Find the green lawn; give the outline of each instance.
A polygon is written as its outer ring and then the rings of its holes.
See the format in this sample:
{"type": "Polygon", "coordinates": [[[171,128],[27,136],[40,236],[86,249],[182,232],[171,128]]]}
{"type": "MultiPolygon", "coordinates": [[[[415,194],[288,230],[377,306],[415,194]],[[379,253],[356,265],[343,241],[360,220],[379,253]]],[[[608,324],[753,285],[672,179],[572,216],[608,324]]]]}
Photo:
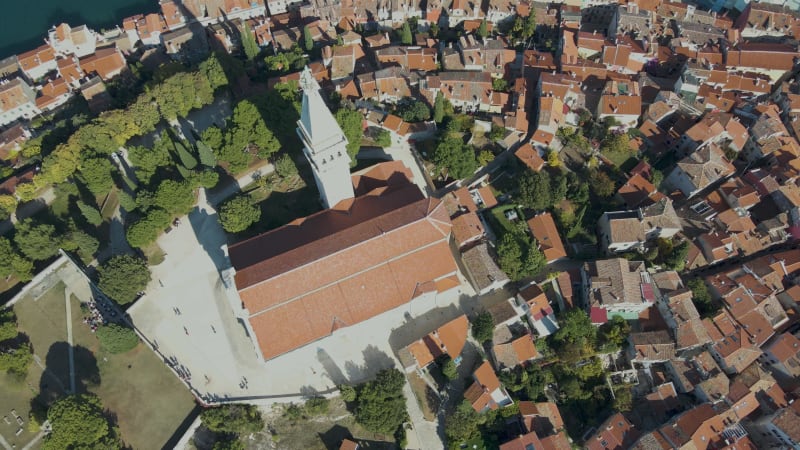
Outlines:
{"type": "Polygon", "coordinates": [[[76,352],[77,376],[84,381],[99,377],[100,385],[94,385],[88,380],[89,390],[101,398],[104,406],[116,415],[122,438],[132,448],[155,449],[163,446],[194,407],[194,399],[188,391],[157,356],[142,343],[129,353],[117,355],[107,353],[100,349],[99,343],[87,325],[82,322],[82,315],[77,298],[72,297],[73,340],[76,347],[85,348],[90,352],[76,352]]]}
{"type": "MultiPolygon", "coordinates": [[[[170,438],[194,407],[194,398],[157,356],[143,344],[126,354],[114,355],[102,351],[95,336],[83,321],[85,312],[81,310],[79,301],[73,294],[71,303],[74,355],[76,374],[76,388],[78,392],[93,392],[100,397],[104,406],[115,417],[124,441],[130,448],[160,449],[170,438]]],[[[0,416],[9,415],[12,408],[25,420],[25,431],[19,436],[15,436],[18,425],[9,426],[0,420],[0,434],[20,449],[37,434],[27,430],[28,416],[32,404],[42,408],[65,393],[63,387],[69,388],[69,369],[66,325],[67,321],[63,282],[58,282],[36,301],[29,295],[14,307],[22,333],[28,334],[36,356],[47,369],[46,373],[34,361],[26,379],[22,383],[0,374],[0,416]]]]}
{"type": "Polygon", "coordinates": [[[521,210],[514,205],[503,205],[491,209],[489,215],[491,223],[498,238],[506,232],[513,231],[514,226],[524,220],[524,216],[521,210]],[[517,208],[518,220],[512,223],[505,216],[505,211],[517,208]]]}
{"type": "Polygon", "coordinates": [[[623,152],[607,151],[603,152],[603,156],[608,159],[623,171],[629,170],[635,166],[638,161],[631,152],[623,152]]]}

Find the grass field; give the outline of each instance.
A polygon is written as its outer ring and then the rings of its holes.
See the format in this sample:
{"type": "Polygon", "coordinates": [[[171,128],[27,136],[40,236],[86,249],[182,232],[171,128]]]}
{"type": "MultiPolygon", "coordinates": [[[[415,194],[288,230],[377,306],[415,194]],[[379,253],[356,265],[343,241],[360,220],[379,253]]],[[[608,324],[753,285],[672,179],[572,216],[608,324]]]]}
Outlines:
{"type": "Polygon", "coordinates": [[[101,383],[88,388],[101,398],[104,406],[115,414],[124,441],[133,448],[154,449],[163,446],[194,406],[193,397],[157,356],[142,343],[126,354],[114,355],[102,351],[95,336],[83,322],[78,300],[73,295],[72,302],[73,339],[76,346],[90,349],[91,355],[76,351],[76,366],[78,377],[82,379],[90,379],[97,374],[101,383]]]}
{"type": "MultiPolygon", "coordinates": [[[[95,336],[83,321],[84,314],[81,310],[79,300],[73,295],[70,300],[71,305],[76,385],[77,392],[93,392],[100,397],[104,406],[115,417],[123,439],[131,448],[158,449],[166,443],[194,407],[194,398],[157,356],[143,344],[128,353],[115,355],[104,352],[95,336]]],[[[25,431],[19,436],[14,435],[19,426],[15,422],[11,427],[0,420],[0,431],[5,439],[21,448],[35,436],[36,432],[27,431],[28,415],[32,402],[44,406],[64,394],[69,385],[69,367],[66,325],[67,321],[63,282],[58,282],[37,300],[26,298],[14,307],[21,331],[29,336],[37,359],[47,368],[46,373],[35,361],[23,383],[0,375],[0,416],[9,415],[12,408],[25,420],[25,431]]]]}
{"type": "Polygon", "coordinates": [[[503,205],[494,208],[489,211],[490,212],[489,216],[492,224],[498,237],[503,235],[504,233],[513,231],[514,225],[520,223],[520,221],[524,221],[524,214],[514,205],[503,205]],[[518,219],[512,223],[505,216],[505,211],[517,208],[518,219]]]}

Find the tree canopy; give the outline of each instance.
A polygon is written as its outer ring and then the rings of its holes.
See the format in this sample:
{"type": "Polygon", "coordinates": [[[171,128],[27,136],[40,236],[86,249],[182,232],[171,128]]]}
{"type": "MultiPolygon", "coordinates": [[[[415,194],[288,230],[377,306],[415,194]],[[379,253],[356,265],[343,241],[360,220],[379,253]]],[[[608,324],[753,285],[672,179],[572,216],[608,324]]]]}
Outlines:
{"type": "Polygon", "coordinates": [[[45,435],[42,448],[46,450],[88,448],[116,449],[121,448],[120,443],[104,414],[102,405],[99,398],[91,394],[83,394],[79,395],[70,395],[57,400],[48,410],[47,417],[53,429],[49,434],[45,435]]]}
{"type": "Polygon", "coordinates": [[[219,211],[220,222],[225,230],[231,233],[237,233],[243,231],[259,220],[262,212],[258,206],[252,204],[250,197],[246,196],[238,196],[224,203],[219,211]]]}
{"type": "Polygon", "coordinates": [[[155,193],[154,204],[166,211],[172,214],[186,214],[193,208],[195,201],[195,197],[193,188],[188,182],[184,181],[164,180],[159,186],[155,193]]]}
{"type": "Polygon", "coordinates": [[[8,239],[4,237],[0,237],[0,261],[5,262],[0,265],[0,277],[5,278],[12,275],[17,277],[21,281],[26,281],[30,280],[32,276],[33,264],[29,259],[19,253],[8,239]]]}
{"type": "Polygon", "coordinates": [[[116,255],[107,261],[98,268],[99,280],[98,287],[107,295],[116,301],[121,304],[126,304],[135,300],[139,292],[143,290],[151,280],[151,274],[149,269],[145,260],[129,255],[116,255]]]}
{"type": "Polygon", "coordinates": [[[519,200],[522,205],[536,211],[540,211],[551,207],[553,203],[550,180],[546,172],[539,172],[527,171],[519,180],[519,200]]]}
{"type": "Polygon", "coordinates": [[[449,137],[444,137],[438,144],[434,151],[433,160],[439,170],[447,170],[449,177],[453,179],[462,179],[472,174],[477,168],[477,162],[474,149],[470,146],[464,143],[461,138],[449,137]]]}
{"type": "Polygon", "coordinates": [[[256,406],[245,404],[227,404],[219,407],[211,408],[204,410],[201,414],[201,419],[204,426],[210,430],[219,433],[231,433],[238,434],[259,432],[264,428],[265,424],[260,412],[256,406]]]}
{"type": "Polygon", "coordinates": [[[485,418],[476,412],[468,402],[464,401],[456,408],[454,412],[445,418],[445,434],[450,448],[458,448],[458,445],[468,441],[477,437],[479,433],[478,425],[485,423],[485,418]]]}
{"type": "Polygon", "coordinates": [[[17,224],[14,240],[17,246],[24,255],[34,261],[45,260],[55,256],[61,243],[61,239],[53,225],[47,224],[36,224],[30,219],[26,219],[17,224]]]}
{"type": "Polygon", "coordinates": [[[374,380],[365,383],[357,387],[355,419],[367,429],[376,433],[389,434],[394,433],[407,419],[406,401],[402,391],[405,383],[405,376],[398,370],[393,368],[380,371],[374,380]]]}
{"type": "Polygon", "coordinates": [[[360,112],[347,108],[340,108],[335,114],[335,118],[348,141],[347,148],[347,152],[351,159],[351,167],[357,164],[356,156],[360,149],[363,132],[363,127],[362,125],[363,117],[360,112]]]}
{"type": "Polygon", "coordinates": [[[417,122],[429,120],[431,116],[431,112],[429,106],[423,101],[410,97],[404,97],[398,102],[395,113],[406,122],[417,122]]]}
{"type": "Polygon", "coordinates": [[[249,26],[247,22],[245,21],[243,30],[241,34],[241,39],[243,50],[247,59],[252,60],[259,55],[260,49],[256,41],[255,36],[249,26]]]}
{"type": "Polygon", "coordinates": [[[413,42],[413,37],[410,26],[408,22],[404,22],[399,33],[401,42],[404,45],[411,45],[413,42]]]}
{"type": "Polygon", "coordinates": [[[113,168],[111,163],[108,158],[91,158],[83,161],[80,170],[80,178],[91,192],[96,195],[107,193],[114,184],[112,176],[112,172],[113,168]]]}
{"type": "Polygon", "coordinates": [[[138,337],[133,329],[113,323],[101,326],[96,331],[96,335],[103,349],[113,354],[125,353],[131,350],[137,346],[139,341],[138,337]]]}
{"type": "Polygon", "coordinates": [[[477,315],[475,319],[472,322],[472,335],[478,342],[483,343],[492,339],[495,324],[491,315],[489,312],[484,311],[477,315]]]}

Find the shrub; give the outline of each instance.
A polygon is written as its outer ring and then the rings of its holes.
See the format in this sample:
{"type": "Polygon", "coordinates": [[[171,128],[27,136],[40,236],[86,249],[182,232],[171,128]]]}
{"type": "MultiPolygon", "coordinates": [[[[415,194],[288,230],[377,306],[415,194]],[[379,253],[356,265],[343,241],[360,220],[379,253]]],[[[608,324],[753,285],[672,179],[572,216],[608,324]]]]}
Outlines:
{"type": "Polygon", "coordinates": [[[136,347],[139,341],[138,337],[133,329],[112,323],[101,326],[96,330],[96,334],[101,346],[104,350],[114,354],[126,353],[136,347]]]}

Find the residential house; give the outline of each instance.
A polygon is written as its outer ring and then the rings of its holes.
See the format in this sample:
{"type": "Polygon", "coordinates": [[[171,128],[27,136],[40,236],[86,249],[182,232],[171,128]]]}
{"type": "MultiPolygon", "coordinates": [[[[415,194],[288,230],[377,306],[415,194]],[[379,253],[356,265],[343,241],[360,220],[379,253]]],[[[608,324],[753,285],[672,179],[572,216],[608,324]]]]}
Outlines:
{"type": "Polygon", "coordinates": [[[273,16],[286,13],[293,7],[296,5],[303,4],[302,0],[266,0],[266,5],[270,16],[273,16]]]}
{"type": "Polygon", "coordinates": [[[639,119],[642,113],[642,98],[639,92],[639,84],[623,80],[609,80],[598,104],[596,112],[598,119],[602,120],[608,117],[612,117],[620,123],[620,127],[625,130],[636,127],[639,119]]]}
{"type": "Polygon", "coordinates": [[[10,161],[11,157],[16,155],[17,152],[21,149],[23,144],[32,136],[30,130],[25,126],[20,123],[17,123],[0,133],[0,161],[10,161]]]}
{"type": "Polygon", "coordinates": [[[80,67],[83,72],[87,73],[95,73],[106,81],[115,77],[127,69],[127,64],[125,59],[121,52],[116,47],[99,48],[94,54],[80,60],[80,67]]]}
{"type": "Polygon", "coordinates": [[[667,382],[654,387],[652,392],[646,395],[642,401],[650,415],[660,422],[665,421],[677,414],[681,407],[677,392],[672,382],[667,382]]]}
{"type": "Polygon", "coordinates": [[[643,311],[654,305],[656,299],[655,286],[642,261],[631,261],[621,258],[599,260],[584,263],[582,270],[582,283],[586,301],[586,307],[593,322],[598,325],[604,323],[611,317],[617,315],[627,320],[636,320],[643,311]]]}
{"type": "Polygon", "coordinates": [[[758,359],[762,352],[759,348],[760,343],[755,340],[755,335],[736,321],[727,311],[724,310],[712,318],[703,321],[713,344],[709,347],[709,351],[721,368],[727,373],[731,374],[741,372],[758,359]]]}
{"type": "Polygon", "coordinates": [[[776,43],[744,42],[732,47],[727,50],[727,67],[735,69],[741,69],[765,73],[769,74],[776,79],[786,71],[790,70],[794,67],[796,58],[800,55],[797,50],[796,46],[786,44],[776,43]]]}
{"type": "Polygon", "coordinates": [[[399,66],[408,71],[421,71],[428,72],[437,70],[439,62],[437,49],[433,48],[414,46],[394,46],[386,46],[374,50],[375,57],[381,67],[387,68],[395,65],[399,66]]]}
{"type": "Polygon", "coordinates": [[[65,58],[61,58],[57,60],[57,68],[59,76],[65,80],[72,88],[79,88],[81,81],[86,75],[80,65],[78,58],[74,56],[69,56],[65,58]]]}
{"type": "Polygon", "coordinates": [[[160,34],[160,38],[167,54],[173,59],[185,63],[196,63],[205,58],[209,51],[209,46],[205,30],[197,24],[193,24],[186,27],[180,28],[174,31],[168,31],[160,34]]]}
{"type": "Polygon", "coordinates": [[[563,419],[556,404],[552,402],[543,402],[519,401],[519,410],[525,429],[529,431],[534,431],[541,436],[549,436],[560,433],[565,427],[563,419]]]}
{"type": "Polygon", "coordinates": [[[681,136],[678,144],[680,151],[684,154],[688,154],[711,143],[717,144],[721,147],[726,147],[738,153],[744,149],[748,139],[748,133],[747,128],[742,125],[740,121],[731,114],[722,112],[713,112],[705,114],[702,119],[687,130],[683,136],[681,136]]]}
{"type": "Polygon", "coordinates": [[[466,316],[462,315],[449,321],[425,336],[402,349],[399,356],[407,372],[423,369],[440,357],[446,355],[454,360],[458,358],[465,345],[469,328],[469,322],[466,316]]]}
{"type": "Polygon", "coordinates": [[[764,347],[764,355],[760,358],[764,363],[769,365],[776,372],[788,379],[800,377],[800,340],[794,335],[788,332],[780,334],[779,336],[768,345],[764,347]]]}
{"type": "Polygon", "coordinates": [[[791,448],[795,449],[800,447],[800,401],[795,401],[789,405],[779,409],[775,412],[770,414],[766,414],[748,423],[748,429],[752,430],[751,435],[759,445],[759,448],[791,448]]]}
{"type": "Polygon", "coordinates": [[[636,210],[607,212],[602,215],[598,223],[598,227],[601,243],[607,253],[617,253],[635,250],[643,250],[645,243],[659,238],[668,239],[681,230],[681,224],[670,199],[665,197],[650,205],[636,210]]]}
{"type": "Polygon", "coordinates": [[[587,440],[584,444],[587,450],[624,450],[630,447],[639,437],[639,433],[635,428],[621,413],[617,412],[603,422],[587,440]]]}
{"type": "Polygon", "coordinates": [[[331,66],[331,80],[337,80],[352,76],[357,73],[361,73],[367,69],[365,58],[365,54],[360,44],[354,44],[354,45],[338,47],[333,50],[331,66]]]}
{"type": "Polygon", "coordinates": [[[40,112],[35,102],[36,93],[32,87],[21,78],[14,78],[10,80],[0,81],[0,126],[6,125],[22,118],[26,119],[30,119],[39,114],[40,112]]]}
{"type": "Polygon", "coordinates": [[[51,28],[48,32],[48,39],[45,39],[60,56],[74,55],[80,58],[94,53],[98,39],[96,33],[85,25],[83,25],[73,28],[66,23],[62,23],[56,27],[51,28]]]}
{"type": "Polygon", "coordinates": [[[38,167],[32,166],[6,179],[0,183],[0,195],[15,195],[17,186],[21,184],[32,183],[34,176],[38,171],[38,167]]]}
{"type": "Polygon", "coordinates": [[[517,436],[517,437],[507,442],[500,445],[500,450],[521,450],[540,449],[544,448],[542,443],[539,439],[536,432],[531,431],[526,434],[517,436]]]}
{"type": "Polygon", "coordinates": [[[486,71],[491,73],[497,77],[502,77],[510,72],[510,66],[515,62],[516,56],[516,52],[510,48],[508,42],[500,36],[500,38],[479,40],[472,34],[460,37],[458,45],[464,66],[464,70],[473,70],[486,71]]]}
{"type": "Polygon", "coordinates": [[[742,152],[747,161],[753,163],[760,159],[765,157],[780,149],[785,144],[785,140],[795,140],[789,134],[781,119],[779,110],[776,105],[770,105],[758,118],[750,128],[750,135],[743,152],[742,152]]]}
{"type": "Polygon", "coordinates": [[[48,45],[43,45],[35,49],[24,53],[17,56],[20,68],[29,80],[34,81],[40,79],[49,72],[57,69],[57,66],[54,49],[48,45]]]}
{"type": "Polygon", "coordinates": [[[44,112],[53,110],[67,102],[71,98],[72,94],[68,85],[64,78],[58,78],[49,81],[41,87],[40,94],[36,99],[36,105],[38,109],[44,112]]]}
{"type": "Polygon", "coordinates": [[[412,96],[412,87],[419,84],[419,77],[416,72],[410,72],[400,67],[395,66],[385,68],[374,72],[357,75],[356,79],[362,98],[369,99],[374,99],[381,102],[395,103],[399,101],[403,98],[412,96]]]}
{"type": "Polygon", "coordinates": [[[508,342],[495,344],[492,351],[495,360],[500,370],[510,369],[522,365],[527,365],[533,360],[541,356],[536,349],[533,338],[530,334],[525,334],[508,342]]]}
{"type": "Polygon", "coordinates": [[[509,280],[507,276],[498,266],[490,251],[487,243],[483,242],[462,252],[461,258],[466,270],[468,278],[478,294],[484,294],[501,287],[505,285],[509,280]]]}
{"type": "Polygon", "coordinates": [[[471,405],[476,412],[481,413],[490,409],[494,410],[509,405],[513,402],[495,374],[494,370],[488,361],[484,361],[473,373],[473,383],[468,387],[464,393],[464,397],[471,405]]]}
{"type": "Polygon", "coordinates": [[[539,150],[533,148],[533,146],[529,143],[525,143],[515,151],[515,156],[526,166],[531,170],[535,172],[542,170],[546,163],[540,155],[539,150]]]}
{"type": "Polygon", "coordinates": [[[719,193],[731,209],[739,215],[745,215],[747,211],[760,202],[761,198],[755,187],[749,183],[745,183],[742,178],[738,177],[727,180],[718,189],[719,193]]]}
{"type": "Polygon", "coordinates": [[[98,113],[109,109],[113,100],[107,90],[102,80],[99,76],[93,76],[80,86],[80,90],[81,94],[87,102],[90,110],[93,112],[98,113]]]}
{"type": "Polygon", "coordinates": [[[173,0],[161,0],[160,5],[162,15],[169,30],[174,30],[186,25],[187,21],[185,16],[182,11],[183,5],[180,5],[173,0]]]}
{"type": "Polygon", "coordinates": [[[548,264],[567,257],[567,255],[552,216],[548,211],[534,216],[526,222],[533,236],[536,240],[548,264]]]}
{"type": "Polygon", "coordinates": [[[674,334],[678,352],[698,347],[707,343],[710,339],[692,299],[692,291],[682,288],[661,294],[664,300],[658,303],[660,313],[674,334]]]}
{"type": "Polygon", "coordinates": [[[549,300],[543,289],[537,284],[530,284],[519,291],[517,297],[519,304],[523,309],[527,315],[529,321],[537,333],[539,337],[547,336],[557,331],[559,326],[549,300]]]}
{"type": "Polygon", "coordinates": [[[625,203],[628,208],[632,209],[652,204],[666,197],[659,192],[653,184],[640,174],[637,173],[631,176],[618,190],[616,194],[617,199],[625,203]]]}
{"type": "Polygon", "coordinates": [[[725,156],[721,148],[715,144],[711,143],[699,149],[679,161],[676,166],[664,180],[665,184],[679,190],[689,199],[711,185],[730,176],[735,172],[735,168],[725,156]]]}
{"type": "Polygon", "coordinates": [[[422,89],[432,105],[438,91],[442,93],[444,97],[456,108],[466,112],[479,111],[487,111],[504,106],[500,99],[495,96],[492,87],[492,77],[490,73],[486,72],[454,71],[449,71],[434,75],[428,75],[425,80],[422,89]]]}
{"type": "Polygon", "coordinates": [[[550,147],[553,142],[556,133],[559,128],[565,125],[564,113],[565,107],[563,102],[560,98],[550,95],[538,98],[538,112],[536,124],[536,129],[531,139],[531,143],[538,149],[545,151],[550,147]]]}
{"type": "Polygon", "coordinates": [[[629,340],[631,344],[629,348],[629,356],[631,361],[647,365],[653,363],[664,362],[674,358],[676,354],[676,347],[675,342],[667,331],[663,330],[658,331],[638,332],[630,333],[629,340]]]}

